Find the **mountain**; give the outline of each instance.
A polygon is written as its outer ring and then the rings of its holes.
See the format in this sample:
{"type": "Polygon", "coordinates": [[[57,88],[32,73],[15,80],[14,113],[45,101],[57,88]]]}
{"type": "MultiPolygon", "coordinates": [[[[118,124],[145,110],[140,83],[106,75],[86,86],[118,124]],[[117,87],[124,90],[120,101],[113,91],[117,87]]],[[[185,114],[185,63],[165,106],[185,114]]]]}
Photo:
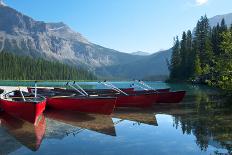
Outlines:
{"type": "MultiPolygon", "coordinates": [[[[100,75],[103,75],[103,77],[110,77],[112,78],[119,77],[119,79],[140,79],[152,77],[158,77],[162,76],[163,77],[167,77],[169,73],[167,62],[167,60],[170,60],[172,52],[171,48],[170,50],[161,51],[148,56],[143,56],[143,59],[139,59],[139,60],[122,64],[105,67],[98,68],[96,72],[100,75]]],[[[163,79],[158,79],[161,80],[165,80],[163,79]]]]}
{"type": "Polygon", "coordinates": [[[20,55],[26,55],[35,58],[40,57],[45,58],[49,60],[58,60],[62,62],[67,63],[74,65],[79,65],[84,66],[92,70],[96,67],[108,66],[139,59],[139,56],[133,56],[129,54],[120,52],[94,44],[90,42],[79,33],[74,31],[62,22],[58,23],[47,23],[40,21],[36,21],[29,17],[5,5],[0,5],[0,51],[5,51],[14,53],[20,55]]]}
{"type": "Polygon", "coordinates": [[[5,6],[7,5],[2,1],[4,0],[0,0],[0,5],[5,6]]]}
{"type": "Polygon", "coordinates": [[[218,15],[213,17],[209,19],[209,23],[211,27],[216,26],[219,22],[219,25],[223,18],[225,19],[225,22],[229,27],[232,23],[232,13],[228,13],[230,14],[218,15]]]}
{"type": "Polygon", "coordinates": [[[137,51],[137,52],[130,53],[133,55],[138,55],[143,56],[152,55],[149,53],[141,51],[137,51]]]}
{"type": "MultiPolygon", "coordinates": [[[[93,72],[100,77],[106,79],[123,79],[155,77],[164,76],[168,76],[169,73],[167,63],[171,56],[172,51],[171,49],[157,52],[153,54],[147,55],[147,53],[141,52],[137,52],[130,54],[121,52],[92,43],[79,33],[74,31],[68,26],[62,22],[56,23],[46,23],[42,21],[37,21],[7,6],[0,0],[0,51],[10,52],[19,55],[25,55],[34,58],[42,58],[50,61],[57,60],[63,63],[69,64],[71,65],[84,67],[93,72]]],[[[232,19],[231,14],[227,14],[213,17],[209,19],[211,26],[212,26],[221,21],[222,18],[225,18],[227,24],[231,24],[232,19]]]]}
{"type": "MultiPolygon", "coordinates": [[[[172,49],[168,49],[170,50],[165,50],[157,52],[153,54],[146,56],[143,55],[143,58],[133,61],[125,63],[121,63],[120,65],[113,65],[105,67],[97,68],[96,71],[98,75],[102,75],[103,78],[110,77],[108,78],[113,78],[117,77],[120,79],[134,79],[132,78],[139,79],[155,79],[162,80],[168,77],[169,73],[167,60],[170,60],[172,53],[172,49]]],[[[220,15],[210,18],[209,19],[210,26],[214,26],[218,23],[220,23],[223,18],[224,18],[227,25],[228,25],[232,24],[232,13],[228,14],[222,15],[220,15]]]]}
{"type": "MultiPolygon", "coordinates": [[[[102,77],[106,75],[115,79],[121,75],[123,76],[119,78],[130,78],[126,76],[139,74],[138,78],[139,77],[148,76],[145,74],[141,74],[140,72],[130,71],[133,69],[133,65],[139,66],[141,60],[144,64],[144,62],[153,58],[154,56],[149,57],[145,56],[124,53],[97,45],[89,41],[79,33],[74,31],[65,24],[61,22],[57,23],[46,23],[42,21],[37,21],[19,12],[14,9],[2,4],[0,7],[0,51],[10,52],[19,55],[25,55],[34,58],[43,58],[51,61],[55,60],[72,65],[84,67],[94,72],[99,76],[102,77]],[[118,69],[118,75],[114,73],[114,68],[122,68],[125,74],[125,77],[121,72],[120,74],[120,69],[118,69]],[[128,66],[124,68],[124,65],[128,65],[128,66]]],[[[143,65],[147,68],[141,68],[142,70],[146,70],[146,73],[154,73],[156,66],[151,67],[153,71],[149,72],[147,65],[143,65]]],[[[161,66],[167,62],[163,61],[163,63],[157,66],[161,66]]],[[[154,61],[160,62],[155,57],[154,61]]],[[[165,74],[169,74],[166,71],[165,74]]]]}

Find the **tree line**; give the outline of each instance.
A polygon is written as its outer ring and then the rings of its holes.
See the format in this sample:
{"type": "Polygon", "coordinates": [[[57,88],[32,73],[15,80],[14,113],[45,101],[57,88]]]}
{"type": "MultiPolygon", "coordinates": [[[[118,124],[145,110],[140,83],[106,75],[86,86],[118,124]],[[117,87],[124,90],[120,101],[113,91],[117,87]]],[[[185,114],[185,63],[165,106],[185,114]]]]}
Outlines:
{"type": "Polygon", "coordinates": [[[183,32],[181,40],[177,35],[174,39],[173,51],[171,59],[169,63],[170,77],[170,81],[184,81],[191,80],[198,83],[204,83],[210,85],[217,86],[224,89],[232,90],[232,25],[227,26],[224,19],[214,27],[210,27],[208,19],[206,15],[201,17],[197,23],[196,27],[193,32],[189,30],[187,32],[183,32]]]}
{"type": "Polygon", "coordinates": [[[92,80],[96,78],[94,75],[87,71],[81,68],[79,68],[72,66],[67,65],[56,61],[52,61],[52,62],[41,59],[33,59],[29,57],[23,56],[19,56],[6,52],[1,52],[0,55],[0,80],[92,80]]]}

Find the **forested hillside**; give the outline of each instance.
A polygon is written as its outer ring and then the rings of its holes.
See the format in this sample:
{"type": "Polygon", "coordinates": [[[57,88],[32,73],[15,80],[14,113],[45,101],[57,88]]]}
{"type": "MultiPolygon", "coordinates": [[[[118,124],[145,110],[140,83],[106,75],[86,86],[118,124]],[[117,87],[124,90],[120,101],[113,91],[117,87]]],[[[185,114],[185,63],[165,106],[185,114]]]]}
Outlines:
{"type": "Polygon", "coordinates": [[[181,40],[176,36],[174,40],[173,53],[169,64],[170,74],[170,80],[182,80],[180,81],[192,80],[199,83],[205,83],[209,85],[217,86],[228,90],[232,90],[232,26],[226,25],[224,19],[219,23],[215,26],[211,28],[209,25],[209,19],[205,16],[200,18],[193,33],[189,29],[187,32],[183,32],[181,40]]]}
{"type": "Polygon", "coordinates": [[[63,64],[59,62],[52,62],[41,59],[33,59],[25,56],[23,57],[4,52],[0,52],[0,80],[91,80],[96,78],[93,75],[87,71],[80,68],[73,67],[63,64]]]}

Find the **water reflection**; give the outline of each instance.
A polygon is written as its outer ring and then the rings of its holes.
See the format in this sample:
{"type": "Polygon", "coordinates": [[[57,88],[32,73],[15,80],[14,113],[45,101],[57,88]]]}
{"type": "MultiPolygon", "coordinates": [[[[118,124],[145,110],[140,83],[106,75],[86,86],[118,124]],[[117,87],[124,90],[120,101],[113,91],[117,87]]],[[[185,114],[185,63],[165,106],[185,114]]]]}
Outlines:
{"type": "Polygon", "coordinates": [[[38,150],[42,141],[43,137],[45,133],[46,125],[45,117],[42,115],[39,119],[36,125],[34,125],[26,121],[21,120],[11,116],[5,113],[1,113],[0,116],[0,118],[1,126],[7,129],[5,130],[19,142],[23,145],[30,149],[30,150],[34,151],[38,150]]]}
{"type": "Polygon", "coordinates": [[[116,134],[113,122],[111,117],[109,116],[100,115],[94,114],[86,114],[77,112],[67,111],[50,110],[45,113],[45,115],[46,117],[53,120],[57,121],[74,126],[74,127],[81,128],[79,131],[86,129],[90,130],[107,135],[114,136],[116,136],[116,134]]]}
{"type": "Polygon", "coordinates": [[[133,121],[139,124],[142,123],[144,124],[158,126],[158,124],[155,116],[154,111],[153,109],[148,109],[132,108],[117,108],[112,115],[112,117],[122,119],[118,122],[125,120],[128,120],[133,121]]]}
{"type": "MultiPolygon", "coordinates": [[[[3,155],[8,154],[17,150],[21,147],[21,144],[6,132],[6,130],[0,127],[0,143],[1,145],[0,150],[0,154],[3,155]]],[[[1,121],[0,119],[0,123],[1,125],[1,121]]]]}
{"type": "Polygon", "coordinates": [[[178,116],[178,115],[174,117],[174,126],[177,128],[181,128],[183,133],[184,134],[188,134],[186,135],[193,134],[196,138],[196,143],[200,148],[202,151],[206,151],[209,145],[212,145],[218,148],[228,149],[228,153],[232,153],[232,122],[232,114],[226,114],[219,111],[214,111],[216,112],[210,112],[199,115],[199,113],[195,113],[191,115],[187,116],[178,116]]]}
{"type": "Polygon", "coordinates": [[[173,119],[173,126],[177,129],[181,129],[184,136],[185,135],[194,135],[196,139],[196,143],[202,152],[206,152],[210,145],[215,148],[213,154],[232,154],[232,117],[231,100],[229,100],[217,91],[213,90],[199,91],[192,93],[188,94],[182,103],[178,105],[166,106],[168,105],[160,105],[156,106],[156,112],[158,113],[172,115],[173,119]]]}
{"type": "MultiPolygon", "coordinates": [[[[211,154],[232,154],[232,114],[231,101],[227,101],[218,91],[207,87],[197,87],[184,84],[183,88],[189,90],[186,97],[181,104],[163,104],[155,105],[150,109],[122,108],[116,109],[114,113],[110,116],[106,116],[90,114],[86,114],[75,112],[56,111],[50,110],[45,112],[46,119],[42,117],[39,124],[35,127],[26,122],[17,119],[0,112],[0,144],[6,144],[0,148],[0,154],[35,154],[33,153],[42,154],[126,154],[211,154]]],[[[170,86],[175,90],[176,86],[170,86]]],[[[178,89],[182,86],[177,85],[178,89]]]]}

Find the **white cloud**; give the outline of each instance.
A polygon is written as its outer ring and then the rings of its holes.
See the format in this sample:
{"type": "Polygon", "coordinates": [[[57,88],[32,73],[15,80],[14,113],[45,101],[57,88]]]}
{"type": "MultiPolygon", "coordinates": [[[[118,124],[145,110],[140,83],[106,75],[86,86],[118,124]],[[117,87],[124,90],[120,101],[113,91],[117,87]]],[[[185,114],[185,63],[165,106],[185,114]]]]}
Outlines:
{"type": "Polygon", "coordinates": [[[196,0],[196,4],[199,6],[206,4],[208,1],[209,0],[196,0]]]}

